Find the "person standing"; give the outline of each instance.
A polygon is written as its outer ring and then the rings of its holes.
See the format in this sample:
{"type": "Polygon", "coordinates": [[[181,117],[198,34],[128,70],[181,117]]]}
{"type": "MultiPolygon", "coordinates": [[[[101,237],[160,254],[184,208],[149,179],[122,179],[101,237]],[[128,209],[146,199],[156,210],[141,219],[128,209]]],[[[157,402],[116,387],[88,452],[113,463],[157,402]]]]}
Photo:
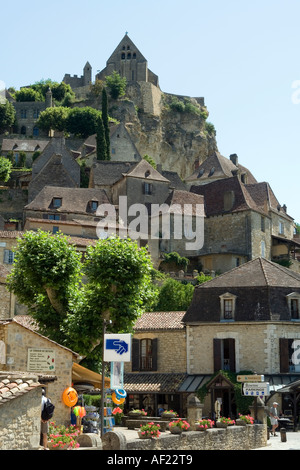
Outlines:
{"type": "Polygon", "coordinates": [[[273,436],[277,436],[276,432],[275,432],[278,426],[278,411],[277,406],[278,408],[278,403],[274,401],[270,410],[270,418],[272,427],[271,434],[273,434],[273,436]]]}
{"type": "Polygon", "coordinates": [[[41,443],[46,451],[47,449],[48,451],[48,439],[49,425],[49,421],[53,415],[54,409],[55,408],[50,399],[46,397],[45,389],[43,387],[42,391],[41,412],[41,438],[42,436],[41,443]]]}

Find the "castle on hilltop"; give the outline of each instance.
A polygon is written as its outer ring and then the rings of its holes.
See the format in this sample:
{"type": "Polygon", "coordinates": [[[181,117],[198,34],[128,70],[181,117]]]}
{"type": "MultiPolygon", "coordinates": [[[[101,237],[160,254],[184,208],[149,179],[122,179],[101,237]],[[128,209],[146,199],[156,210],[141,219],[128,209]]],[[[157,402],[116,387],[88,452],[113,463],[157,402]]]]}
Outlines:
{"type": "MultiPolygon", "coordinates": [[[[128,82],[149,82],[158,87],[158,76],[150,70],[146,59],[126,33],[124,37],[106,62],[106,67],[95,75],[95,80],[105,80],[106,76],[110,75],[115,71],[122,77],[126,78],[128,82]]],[[[83,70],[83,74],[80,78],[76,75],[65,74],[63,81],[74,89],[84,87],[92,83],[92,68],[88,61],[83,70]]]]}

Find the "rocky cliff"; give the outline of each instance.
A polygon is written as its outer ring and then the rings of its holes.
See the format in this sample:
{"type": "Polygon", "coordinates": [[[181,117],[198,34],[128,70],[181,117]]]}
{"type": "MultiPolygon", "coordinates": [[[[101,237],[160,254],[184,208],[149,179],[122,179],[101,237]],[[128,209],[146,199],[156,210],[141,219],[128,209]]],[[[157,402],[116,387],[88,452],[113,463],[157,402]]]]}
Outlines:
{"type": "Polygon", "coordinates": [[[127,129],[141,156],[149,155],[166,170],[176,171],[183,179],[193,173],[196,159],[201,162],[217,149],[216,137],[214,127],[207,122],[208,114],[203,98],[195,98],[173,95],[164,93],[157,87],[147,82],[136,82],[127,85],[126,97],[120,100],[109,102],[109,114],[125,124],[127,129]]]}

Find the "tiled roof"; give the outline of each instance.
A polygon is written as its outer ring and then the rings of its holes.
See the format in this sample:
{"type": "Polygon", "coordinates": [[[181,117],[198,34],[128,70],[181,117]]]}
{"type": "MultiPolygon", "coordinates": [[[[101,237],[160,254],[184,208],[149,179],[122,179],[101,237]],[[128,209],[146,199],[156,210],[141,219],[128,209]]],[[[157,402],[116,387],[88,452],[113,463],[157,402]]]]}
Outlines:
{"type": "Polygon", "coordinates": [[[9,372],[0,372],[0,406],[6,402],[13,399],[25,394],[38,387],[41,387],[41,384],[37,381],[37,377],[33,375],[27,373],[9,372]]]}
{"type": "MultiPolygon", "coordinates": [[[[177,213],[177,209],[179,214],[192,215],[205,216],[204,209],[204,199],[203,195],[198,194],[191,192],[183,190],[173,190],[169,195],[165,202],[167,212],[177,213]],[[190,210],[189,205],[193,205],[190,210]],[[171,206],[173,207],[171,211],[171,206]]],[[[155,215],[155,208],[152,213],[152,215],[155,215]]]]}
{"type": "Polygon", "coordinates": [[[134,328],[135,331],[144,330],[154,330],[177,329],[182,329],[185,327],[181,322],[183,317],[185,313],[184,311],[172,311],[168,312],[147,312],[143,313],[141,317],[136,321],[134,328]]]}
{"type": "Polygon", "coordinates": [[[181,179],[177,172],[176,172],[164,170],[161,173],[166,179],[170,181],[171,185],[170,186],[175,189],[180,190],[187,190],[187,188],[185,184],[181,179]]]}
{"type": "Polygon", "coordinates": [[[88,203],[91,201],[96,201],[100,204],[109,203],[109,200],[104,190],[91,188],[73,188],[67,187],[45,186],[38,194],[32,202],[25,206],[25,210],[49,211],[53,211],[52,202],[53,198],[62,198],[62,205],[54,212],[60,213],[64,212],[79,213],[87,213],[88,203]]]}
{"type": "Polygon", "coordinates": [[[187,373],[140,373],[124,373],[124,389],[129,393],[139,392],[152,393],[156,392],[159,393],[173,393],[177,392],[181,385],[187,377],[187,373]]]}

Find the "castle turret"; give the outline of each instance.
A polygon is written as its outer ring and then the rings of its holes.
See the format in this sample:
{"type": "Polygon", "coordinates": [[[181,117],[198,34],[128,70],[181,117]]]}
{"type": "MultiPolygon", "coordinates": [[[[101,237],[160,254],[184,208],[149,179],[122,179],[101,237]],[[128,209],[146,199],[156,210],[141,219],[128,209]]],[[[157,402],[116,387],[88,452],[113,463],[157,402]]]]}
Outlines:
{"type": "Polygon", "coordinates": [[[91,84],[92,82],[92,68],[89,62],[87,62],[84,68],[83,73],[83,85],[86,86],[91,84]]]}

